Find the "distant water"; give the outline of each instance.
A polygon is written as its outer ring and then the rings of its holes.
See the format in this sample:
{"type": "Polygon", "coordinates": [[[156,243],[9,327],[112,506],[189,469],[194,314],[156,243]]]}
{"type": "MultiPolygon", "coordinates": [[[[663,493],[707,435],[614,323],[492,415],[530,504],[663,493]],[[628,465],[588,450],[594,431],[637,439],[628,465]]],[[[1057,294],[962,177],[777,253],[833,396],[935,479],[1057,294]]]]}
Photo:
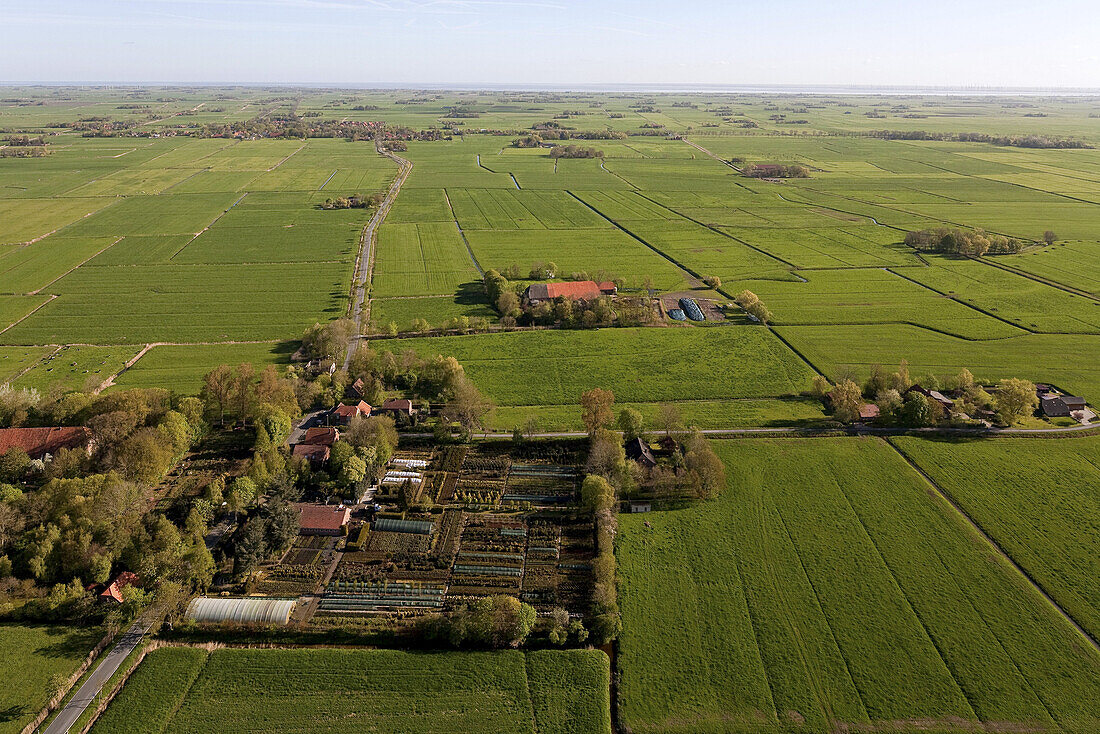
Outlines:
{"type": "Polygon", "coordinates": [[[82,81],[60,82],[23,81],[19,82],[0,82],[0,86],[45,86],[50,87],[73,86],[107,88],[116,87],[236,87],[367,90],[534,92],[568,93],[697,94],[848,95],[915,96],[1016,96],[1061,97],[1100,96],[1100,88],[1021,87],[881,85],[784,85],[728,84],[634,84],[616,83],[594,84],[452,83],[423,82],[419,83],[363,82],[331,83],[169,82],[96,82],[82,81]]]}

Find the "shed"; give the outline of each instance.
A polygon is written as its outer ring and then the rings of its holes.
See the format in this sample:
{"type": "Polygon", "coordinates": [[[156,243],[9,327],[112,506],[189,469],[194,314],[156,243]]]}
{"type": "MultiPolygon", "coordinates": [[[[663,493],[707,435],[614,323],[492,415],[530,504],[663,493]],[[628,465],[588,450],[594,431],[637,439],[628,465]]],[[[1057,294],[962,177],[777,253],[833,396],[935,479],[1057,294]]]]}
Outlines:
{"type": "Polygon", "coordinates": [[[524,300],[532,305],[544,301],[550,301],[560,298],[579,301],[593,301],[604,295],[613,295],[617,290],[613,283],[609,282],[599,284],[590,280],[585,281],[538,283],[530,285],[524,293],[524,300]]]}
{"type": "Polygon", "coordinates": [[[287,625],[296,602],[292,600],[259,598],[223,598],[197,597],[189,603],[186,614],[188,619],[200,623],[215,623],[232,622],[250,624],[287,625]]]}
{"type": "Polygon", "coordinates": [[[388,413],[405,415],[411,417],[415,411],[411,400],[407,399],[390,399],[385,401],[378,407],[376,412],[383,413],[388,413]]]}
{"type": "Polygon", "coordinates": [[[652,506],[650,502],[646,501],[631,501],[629,504],[629,511],[632,513],[646,513],[652,511],[652,506]]]}

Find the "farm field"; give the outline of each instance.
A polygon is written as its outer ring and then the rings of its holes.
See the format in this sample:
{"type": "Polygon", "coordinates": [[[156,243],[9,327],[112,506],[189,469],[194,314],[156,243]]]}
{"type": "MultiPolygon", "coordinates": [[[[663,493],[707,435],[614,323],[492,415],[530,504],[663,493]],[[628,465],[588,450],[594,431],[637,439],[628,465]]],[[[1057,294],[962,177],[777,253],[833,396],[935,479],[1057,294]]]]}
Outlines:
{"type": "Polygon", "coordinates": [[[962,509],[989,535],[1094,638],[1100,637],[1100,564],[1096,551],[1096,529],[1100,524],[1100,497],[1095,490],[1095,474],[1100,461],[1100,439],[1091,438],[1069,441],[1026,439],[1001,442],[977,441],[937,441],[894,436],[890,440],[937,482],[962,509]]]}
{"type": "Polygon", "coordinates": [[[543,331],[449,337],[372,340],[372,349],[400,352],[411,348],[424,355],[455,356],[476,384],[500,405],[576,405],[582,392],[595,386],[611,389],[620,401],[653,403],[681,399],[714,399],[792,395],[807,389],[812,375],[810,368],[764,328],[715,327],[710,329],[678,328],[659,329],[627,328],[586,331],[543,331]]]}
{"type": "Polygon", "coordinates": [[[20,732],[47,703],[47,689],[53,676],[67,677],[74,673],[104,634],[100,628],[76,628],[57,625],[29,625],[5,623],[0,625],[0,660],[4,660],[5,685],[0,695],[0,733],[9,734],[20,732]]]}
{"type": "Polygon", "coordinates": [[[116,380],[115,384],[122,388],[166,387],[182,394],[196,394],[202,386],[202,378],[207,372],[221,364],[237,365],[243,363],[252,363],[259,371],[270,364],[280,366],[288,364],[293,348],[284,343],[265,342],[251,343],[203,345],[156,345],[116,380]]]}
{"type": "Polygon", "coordinates": [[[906,324],[892,325],[859,325],[836,324],[825,326],[778,326],[775,330],[822,372],[834,379],[848,370],[862,379],[868,376],[873,365],[893,365],[906,358],[914,375],[952,375],[967,367],[978,378],[992,383],[1008,377],[1020,377],[1034,381],[1053,383],[1065,390],[1084,395],[1100,394],[1100,335],[1029,334],[985,341],[972,341],[906,324]]]}
{"type": "Polygon", "coordinates": [[[624,631],[619,654],[623,722],[635,732],[688,731],[713,732],[798,730],[821,732],[868,727],[899,731],[950,730],[967,722],[1071,732],[1089,732],[1097,726],[1100,708],[1090,692],[1100,685],[1100,655],[1048,606],[1007,563],[998,560],[946,505],[928,494],[922,478],[882,440],[841,438],[741,440],[716,444],[730,474],[729,488],[718,501],[679,511],[621,516],[618,542],[624,631]]]}
{"type": "Polygon", "coordinates": [[[98,734],[117,732],[233,732],[258,729],[289,732],[463,732],[585,734],[611,731],[608,694],[610,676],[608,658],[600,651],[569,651],[419,654],[384,650],[219,650],[212,652],[187,648],[166,648],[150,653],[93,729],[98,734]]]}

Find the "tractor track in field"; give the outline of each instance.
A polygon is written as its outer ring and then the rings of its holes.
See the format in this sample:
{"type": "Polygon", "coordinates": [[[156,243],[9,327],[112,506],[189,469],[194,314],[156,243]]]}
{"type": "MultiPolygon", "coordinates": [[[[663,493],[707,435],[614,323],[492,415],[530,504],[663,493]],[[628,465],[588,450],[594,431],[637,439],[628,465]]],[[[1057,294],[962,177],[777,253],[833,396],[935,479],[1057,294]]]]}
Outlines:
{"type": "Polygon", "coordinates": [[[1091,646],[1095,652],[1100,653],[1100,643],[1078,623],[1076,619],[1064,609],[1030,573],[1015,561],[1013,557],[967,513],[949,492],[926,472],[901,448],[892,441],[884,441],[924,480],[932,491],[957,514],[958,518],[965,522],[998,556],[1021,576],[1028,584],[1049,606],[1056,613],[1077,632],[1079,636],[1091,646]]]}

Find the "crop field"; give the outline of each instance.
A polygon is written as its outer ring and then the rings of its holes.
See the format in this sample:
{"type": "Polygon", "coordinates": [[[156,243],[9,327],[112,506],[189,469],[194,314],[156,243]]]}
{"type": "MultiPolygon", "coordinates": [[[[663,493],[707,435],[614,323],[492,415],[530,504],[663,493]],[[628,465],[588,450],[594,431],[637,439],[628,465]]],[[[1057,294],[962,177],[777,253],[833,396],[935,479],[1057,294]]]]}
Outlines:
{"type": "Polygon", "coordinates": [[[1100,707],[1091,692],[1100,684],[1100,656],[1006,563],[996,557],[943,502],[929,495],[923,479],[881,439],[820,439],[741,440],[717,445],[730,473],[730,487],[718,501],[681,511],[621,516],[618,547],[625,631],[620,650],[622,716],[634,732],[689,731],[712,732],[797,730],[819,732],[862,729],[947,731],[983,722],[994,728],[1086,732],[1098,726],[1100,707]]]}
{"type": "Polygon", "coordinates": [[[1096,552],[1096,529],[1100,524],[1100,497],[1095,490],[1095,474],[1100,462],[1100,439],[1091,438],[1069,441],[1026,439],[999,442],[977,441],[936,441],[896,436],[890,440],[936,481],[1059,605],[1096,638],[1100,636],[1100,560],[1096,552]]]}
{"type": "Polygon", "coordinates": [[[1064,284],[1100,296],[1100,241],[1073,241],[1006,258],[1005,264],[1043,278],[1064,284]]]}
{"type": "Polygon", "coordinates": [[[776,325],[801,324],[908,323],[970,339],[981,340],[1007,338],[1026,334],[1025,330],[970,307],[961,302],[915,283],[911,279],[916,268],[893,271],[877,269],[812,270],[801,274],[805,282],[749,281],[729,286],[733,292],[748,287],[769,305],[776,325]]]}
{"type": "Polygon", "coordinates": [[[418,224],[387,224],[379,229],[374,275],[373,292],[376,297],[399,296],[444,295],[455,292],[462,284],[479,281],[480,277],[454,222],[438,222],[418,224]]]}
{"type": "Polygon", "coordinates": [[[861,378],[868,376],[872,365],[895,365],[902,359],[908,360],[913,375],[953,375],[967,367],[978,378],[992,383],[1010,377],[1020,377],[1034,381],[1053,383],[1065,390],[1082,395],[1100,394],[1100,335],[1030,334],[986,341],[973,341],[907,324],[889,325],[862,325],[835,324],[826,326],[778,326],[775,330],[817,368],[834,379],[848,369],[861,378]]]}
{"type": "Polygon", "coordinates": [[[237,365],[243,363],[251,363],[259,370],[270,364],[284,366],[288,364],[294,348],[285,342],[263,342],[259,343],[173,345],[156,345],[117,379],[116,384],[124,388],[164,387],[182,394],[196,394],[201,387],[204,374],[221,364],[237,365]]]}
{"type": "Polygon", "coordinates": [[[374,349],[402,351],[411,348],[425,355],[440,354],[457,358],[474,382],[501,405],[576,405],[582,392],[595,386],[613,390],[620,401],[648,403],[687,399],[712,399],[786,395],[807,390],[812,374],[808,366],[763,328],[722,327],[708,330],[688,328],[529,332],[417,339],[375,340],[370,343],[374,349]]]}
{"type": "Polygon", "coordinates": [[[608,658],[601,651],[568,651],[420,654],[383,650],[206,650],[167,648],[150,653],[94,728],[95,733],[280,731],[285,732],[387,732],[415,734],[462,732],[553,734],[597,734],[611,731],[608,694],[610,675],[608,658]]]}
{"type": "Polygon", "coordinates": [[[14,734],[20,732],[47,703],[47,689],[53,676],[67,677],[74,673],[104,633],[98,628],[76,628],[57,625],[29,625],[0,623],[0,660],[4,660],[5,684],[0,694],[0,734],[14,734]]]}

